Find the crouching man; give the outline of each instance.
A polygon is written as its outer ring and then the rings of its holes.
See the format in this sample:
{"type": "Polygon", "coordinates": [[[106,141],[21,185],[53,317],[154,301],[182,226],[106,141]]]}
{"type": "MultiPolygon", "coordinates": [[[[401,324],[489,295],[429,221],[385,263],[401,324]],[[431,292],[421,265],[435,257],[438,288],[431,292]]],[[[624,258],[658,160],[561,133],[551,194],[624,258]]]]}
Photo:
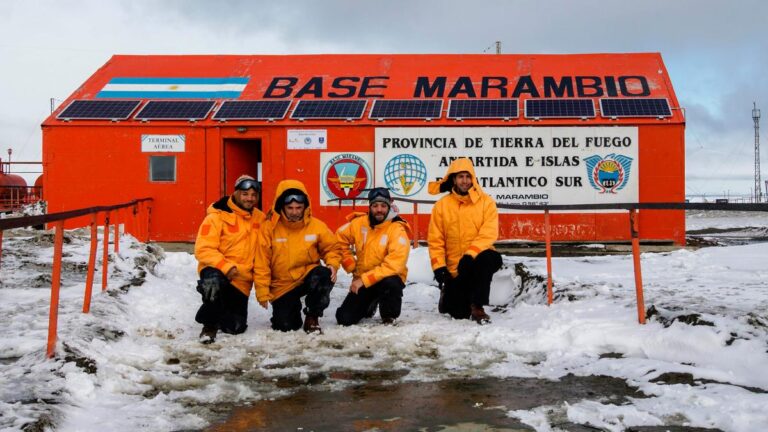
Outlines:
{"type": "Polygon", "coordinates": [[[238,177],[232,196],[225,196],[209,206],[206,216],[199,229],[195,245],[195,256],[198,261],[198,270],[200,277],[197,289],[201,293],[203,302],[195,317],[197,322],[204,325],[200,337],[202,343],[210,343],[214,341],[218,330],[231,334],[243,333],[247,326],[247,308],[248,300],[253,283],[253,265],[258,232],[265,217],[263,213],[255,207],[259,199],[260,185],[253,177],[245,175],[238,177]]]}
{"type": "Polygon", "coordinates": [[[484,310],[489,301],[490,286],[493,274],[501,268],[502,262],[501,255],[492,248],[498,237],[498,213],[495,201],[485,193],[477,182],[472,162],[465,157],[452,162],[445,176],[439,181],[429,183],[429,193],[435,195],[447,192],[433,207],[428,232],[429,253],[435,278],[442,289],[438,309],[440,313],[447,313],[458,320],[470,318],[480,324],[490,323],[490,318],[484,310]]]}
{"type": "Polygon", "coordinates": [[[364,317],[370,318],[375,314],[377,306],[383,323],[390,324],[400,315],[403,289],[407,275],[407,262],[410,250],[410,229],[407,223],[399,217],[391,206],[391,197],[387,188],[373,188],[368,193],[369,213],[353,213],[348,218],[349,222],[337,230],[337,236],[342,245],[342,265],[347,272],[353,273],[353,279],[350,285],[349,293],[336,312],[337,323],[347,326],[358,323],[364,317]]]}
{"type": "Polygon", "coordinates": [[[266,220],[261,229],[254,264],[254,278],[257,300],[264,309],[270,301],[273,309],[271,321],[273,330],[292,331],[302,328],[302,309],[301,298],[305,297],[303,330],[308,333],[321,331],[319,320],[330,301],[330,292],[336,280],[336,274],[341,260],[340,245],[333,233],[324,222],[312,216],[309,198],[304,184],[296,180],[283,180],[278,185],[270,219],[266,220]],[[321,258],[326,265],[321,265],[321,258]]]}

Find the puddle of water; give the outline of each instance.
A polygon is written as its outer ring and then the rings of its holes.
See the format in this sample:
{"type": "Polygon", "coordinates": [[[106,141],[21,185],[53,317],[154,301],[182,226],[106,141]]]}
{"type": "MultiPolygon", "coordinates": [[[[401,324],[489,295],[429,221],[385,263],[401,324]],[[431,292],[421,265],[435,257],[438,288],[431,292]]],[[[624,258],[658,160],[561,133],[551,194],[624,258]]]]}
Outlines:
{"type": "Polygon", "coordinates": [[[223,422],[211,425],[207,430],[212,432],[227,431],[283,430],[320,431],[394,431],[409,430],[434,431],[531,431],[530,427],[506,415],[509,410],[530,409],[544,405],[559,405],[566,401],[572,403],[587,399],[621,404],[628,397],[645,397],[637,389],[627,385],[623,380],[609,377],[579,377],[568,375],[557,382],[530,378],[449,380],[434,382],[410,382],[387,385],[381,383],[371,382],[334,392],[320,391],[304,388],[285,398],[255,402],[251,406],[235,407],[223,422]]]}

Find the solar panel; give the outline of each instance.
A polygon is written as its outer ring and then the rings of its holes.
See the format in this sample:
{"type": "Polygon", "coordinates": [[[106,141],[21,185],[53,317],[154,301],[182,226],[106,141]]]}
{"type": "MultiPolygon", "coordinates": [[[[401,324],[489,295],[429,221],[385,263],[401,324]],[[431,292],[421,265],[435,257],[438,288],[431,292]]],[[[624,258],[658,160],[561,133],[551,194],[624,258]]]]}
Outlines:
{"type": "Polygon", "coordinates": [[[667,98],[605,98],[600,100],[601,115],[604,117],[671,117],[672,115],[667,98]]]}
{"type": "Polygon", "coordinates": [[[291,115],[291,119],[361,119],[367,104],[367,100],[300,100],[291,115]]]}
{"type": "Polygon", "coordinates": [[[214,115],[212,119],[219,120],[246,120],[248,119],[263,120],[284,119],[291,102],[290,100],[272,101],[266,101],[260,100],[258,101],[225,101],[214,115]]]}
{"type": "Polygon", "coordinates": [[[214,106],[215,101],[161,101],[151,100],[136,114],[135,119],[140,120],[201,120],[206,118],[214,106]]]}
{"type": "Polygon", "coordinates": [[[61,120],[78,119],[94,119],[123,120],[128,118],[140,104],[140,100],[75,100],[59,113],[56,118],[61,120]]]}
{"type": "Polygon", "coordinates": [[[591,118],[595,117],[595,108],[592,99],[529,99],[525,101],[525,118],[591,118]]]}
{"type": "Polygon", "coordinates": [[[432,119],[441,117],[443,100],[376,100],[374,103],[368,118],[375,119],[432,119]]]}
{"type": "Polygon", "coordinates": [[[501,118],[505,119],[518,117],[518,99],[455,99],[449,101],[448,113],[447,117],[454,119],[472,119],[501,118]]]}

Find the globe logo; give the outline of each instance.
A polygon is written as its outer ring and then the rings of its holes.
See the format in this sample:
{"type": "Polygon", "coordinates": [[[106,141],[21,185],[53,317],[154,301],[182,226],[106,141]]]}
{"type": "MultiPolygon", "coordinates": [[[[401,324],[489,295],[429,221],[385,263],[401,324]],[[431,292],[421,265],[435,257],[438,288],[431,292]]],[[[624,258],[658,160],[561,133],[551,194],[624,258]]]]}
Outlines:
{"type": "Polygon", "coordinates": [[[384,180],[387,186],[394,194],[405,197],[416,195],[424,187],[427,182],[427,172],[426,167],[423,161],[417,157],[409,154],[400,154],[392,158],[385,164],[384,173],[384,180]]]}

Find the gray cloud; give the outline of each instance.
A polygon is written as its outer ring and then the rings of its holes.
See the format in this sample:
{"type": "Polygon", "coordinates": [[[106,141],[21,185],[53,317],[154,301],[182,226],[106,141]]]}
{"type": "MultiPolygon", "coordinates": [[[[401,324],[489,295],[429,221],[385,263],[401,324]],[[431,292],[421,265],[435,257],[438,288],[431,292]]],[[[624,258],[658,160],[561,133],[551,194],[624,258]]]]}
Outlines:
{"type": "Polygon", "coordinates": [[[661,52],[680,101],[687,114],[687,170],[691,192],[719,191],[726,177],[746,192],[752,185],[752,123],[750,115],[752,101],[768,102],[768,81],[763,76],[768,67],[768,53],[764,39],[764,17],[768,16],[768,2],[753,0],[730,2],[715,0],[648,0],[641,2],[599,0],[505,1],[410,0],[366,1],[361,0],[239,1],[168,0],[160,2],[145,0],[104,2],[95,0],[39,1],[5,1],[0,12],[0,92],[7,103],[0,108],[0,148],[10,144],[23,159],[40,158],[39,124],[48,112],[48,98],[65,99],[113,54],[206,53],[480,53],[500,39],[504,53],[661,52]]]}

